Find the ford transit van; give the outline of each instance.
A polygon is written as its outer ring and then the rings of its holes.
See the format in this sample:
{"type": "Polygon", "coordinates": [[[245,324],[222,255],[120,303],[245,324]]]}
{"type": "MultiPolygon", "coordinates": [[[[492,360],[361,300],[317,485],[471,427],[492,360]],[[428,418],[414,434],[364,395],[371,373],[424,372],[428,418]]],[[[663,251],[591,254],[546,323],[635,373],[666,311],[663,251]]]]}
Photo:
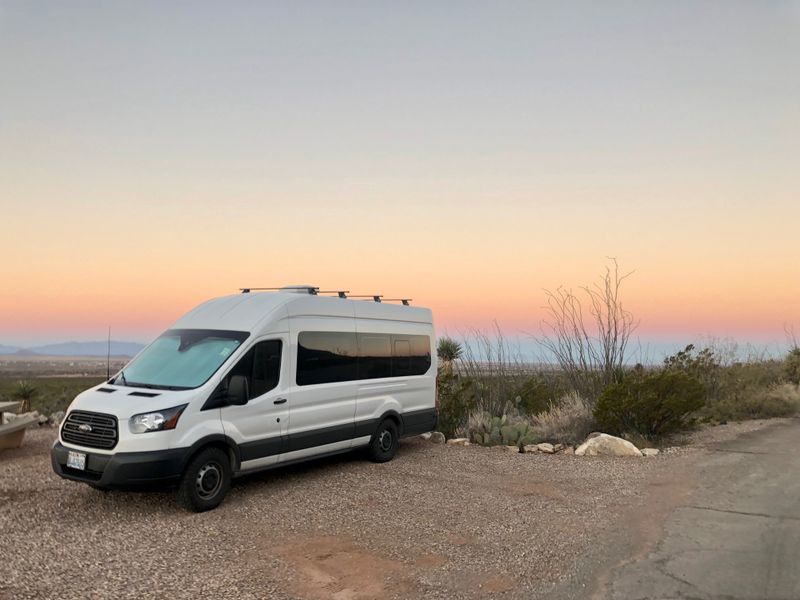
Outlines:
{"type": "Polygon", "coordinates": [[[101,489],[177,487],[177,501],[188,510],[203,511],[220,505],[236,475],[362,448],[373,462],[390,461],[398,450],[398,438],[435,430],[436,352],[431,310],[409,305],[351,298],[342,292],[335,296],[323,296],[315,287],[296,287],[267,292],[250,291],[210,300],[181,317],[110,380],[78,395],[68,408],[50,457],[57,475],[101,489]]]}

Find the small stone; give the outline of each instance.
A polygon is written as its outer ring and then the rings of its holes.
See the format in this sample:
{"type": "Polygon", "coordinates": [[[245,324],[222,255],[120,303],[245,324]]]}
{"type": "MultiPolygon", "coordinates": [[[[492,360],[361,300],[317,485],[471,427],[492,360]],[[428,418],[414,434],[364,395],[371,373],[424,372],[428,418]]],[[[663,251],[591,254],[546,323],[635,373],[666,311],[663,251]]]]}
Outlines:
{"type": "Polygon", "coordinates": [[[437,431],[435,432],[431,432],[430,441],[433,443],[437,444],[441,444],[445,443],[445,437],[443,433],[437,431]]]}
{"type": "Polygon", "coordinates": [[[555,453],[555,449],[553,445],[549,443],[541,443],[537,445],[539,452],[550,454],[551,454],[555,453]]]}
{"type": "Polygon", "coordinates": [[[52,424],[59,425],[64,418],[66,412],[62,411],[56,411],[50,415],[49,420],[52,424]]]}
{"type": "Polygon", "coordinates": [[[568,455],[574,455],[575,453],[575,451],[574,447],[570,446],[568,446],[564,449],[563,454],[568,455]]]}
{"type": "Polygon", "coordinates": [[[659,454],[661,450],[654,448],[645,448],[641,450],[642,454],[646,457],[655,456],[659,454]]]}
{"type": "Polygon", "coordinates": [[[519,447],[517,446],[508,445],[504,447],[508,453],[519,453],[519,447]]]}
{"type": "Polygon", "coordinates": [[[554,452],[556,452],[556,453],[561,451],[564,449],[564,445],[559,443],[554,445],[554,452]]]}
{"type": "Polygon", "coordinates": [[[420,438],[426,441],[430,440],[432,434],[430,433],[432,432],[427,432],[419,435],[420,438]]]}
{"type": "Polygon", "coordinates": [[[537,453],[538,449],[537,445],[533,444],[527,444],[529,445],[525,445],[523,449],[525,453],[537,453]]]}
{"type": "Polygon", "coordinates": [[[470,445],[469,439],[467,438],[452,438],[448,440],[445,442],[449,445],[455,445],[466,446],[470,445]]]}
{"type": "Polygon", "coordinates": [[[39,415],[37,421],[40,426],[48,424],[49,419],[47,416],[43,415],[39,415]]]}

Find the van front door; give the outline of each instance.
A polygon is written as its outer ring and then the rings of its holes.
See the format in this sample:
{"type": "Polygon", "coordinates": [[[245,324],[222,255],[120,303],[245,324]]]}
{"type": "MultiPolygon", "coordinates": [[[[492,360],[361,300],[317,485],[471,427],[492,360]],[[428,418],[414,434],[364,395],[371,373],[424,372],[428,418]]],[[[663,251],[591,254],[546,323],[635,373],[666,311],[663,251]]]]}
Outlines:
{"type": "Polygon", "coordinates": [[[279,461],[288,422],[288,392],[283,373],[285,360],[284,339],[272,338],[256,342],[224,377],[222,385],[227,388],[232,378],[236,377],[237,393],[246,395],[247,401],[244,405],[229,405],[220,409],[224,432],[238,444],[241,455],[241,469],[246,470],[270,465],[279,461]]]}

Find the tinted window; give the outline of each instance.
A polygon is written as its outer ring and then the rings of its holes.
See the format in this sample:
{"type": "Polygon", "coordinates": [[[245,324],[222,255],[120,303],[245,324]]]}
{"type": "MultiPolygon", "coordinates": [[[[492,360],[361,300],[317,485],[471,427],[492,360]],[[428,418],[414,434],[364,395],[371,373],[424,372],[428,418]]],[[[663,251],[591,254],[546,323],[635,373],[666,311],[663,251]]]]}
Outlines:
{"type": "Polygon", "coordinates": [[[232,375],[244,375],[247,379],[250,398],[256,398],[276,387],[279,383],[282,345],[281,340],[269,340],[258,343],[246,353],[232,369],[226,377],[228,381],[232,375]]]}
{"type": "Polygon", "coordinates": [[[299,386],[353,380],[357,379],[357,345],[355,333],[335,332],[301,332],[298,337],[298,351],[296,381],[299,386]]]}
{"type": "Polygon", "coordinates": [[[358,333],[359,350],[358,371],[358,379],[364,379],[391,377],[392,350],[391,347],[391,337],[387,334],[378,334],[358,333]]]}
{"type": "Polygon", "coordinates": [[[430,336],[414,335],[392,335],[393,356],[392,361],[392,376],[396,377],[416,375],[423,375],[429,370],[431,363],[430,336]]]}

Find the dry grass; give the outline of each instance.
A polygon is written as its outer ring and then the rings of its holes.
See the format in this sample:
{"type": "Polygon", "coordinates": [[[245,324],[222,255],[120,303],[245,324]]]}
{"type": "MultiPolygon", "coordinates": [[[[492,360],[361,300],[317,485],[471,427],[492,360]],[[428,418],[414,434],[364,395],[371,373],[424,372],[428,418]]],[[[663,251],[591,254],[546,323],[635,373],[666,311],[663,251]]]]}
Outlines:
{"type": "Polygon", "coordinates": [[[588,402],[576,394],[572,393],[565,396],[557,403],[551,404],[548,410],[535,416],[533,420],[533,429],[537,436],[549,441],[566,444],[580,444],[596,427],[595,420],[588,402]]]}

